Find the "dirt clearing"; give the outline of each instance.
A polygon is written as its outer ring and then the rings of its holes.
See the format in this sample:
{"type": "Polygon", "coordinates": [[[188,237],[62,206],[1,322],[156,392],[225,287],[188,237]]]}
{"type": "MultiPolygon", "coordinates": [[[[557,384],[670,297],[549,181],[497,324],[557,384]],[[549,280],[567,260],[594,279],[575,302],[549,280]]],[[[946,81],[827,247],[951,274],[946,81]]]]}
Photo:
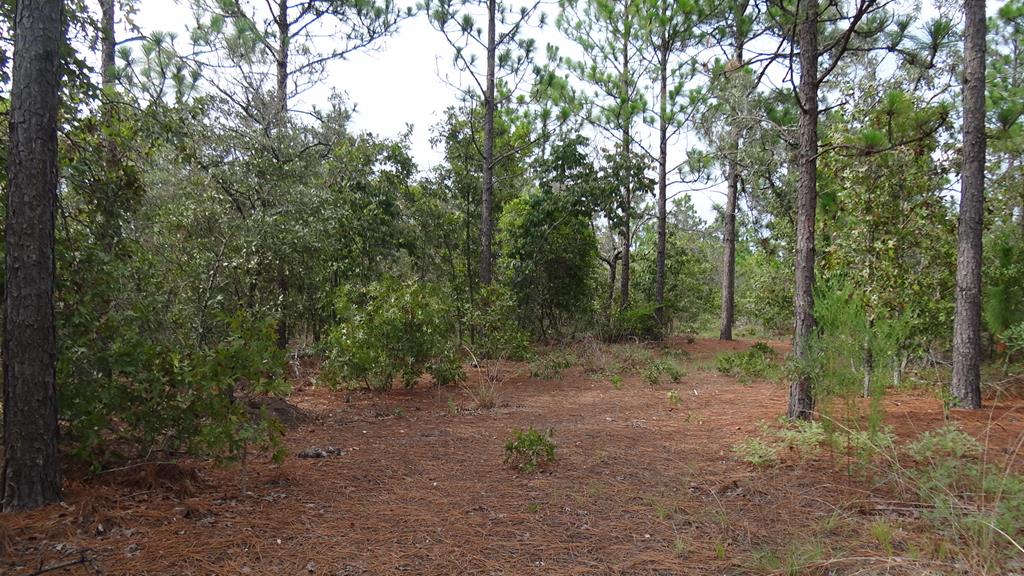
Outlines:
{"type": "MultiPolygon", "coordinates": [[[[637,374],[624,374],[617,385],[599,372],[587,374],[581,361],[550,381],[533,378],[527,365],[509,366],[496,409],[478,411],[464,392],[420,387],[378,395],[331,391],[306,378],[288,400],[301,411],[285,438],[290,452],[282,465],[253,461],[244,470],[194,463],[139,466],[89,479],[67,479],[65,503],[32,513],[0,516],[0,572],[30,575],[45,567],[77,562],[53,574],[212,574],[439,575],[588,574],[667,575],[784,573],[798,565],[797,574],[917,574],[948,569],[923,535],[921,516],[898,502],[877,477],[848,472],[844,456],[825,451],[811,456],[784,454],[778,466],[757,468],[740,459],[731,449],[785,412],[787,393],[782,384],[755,380],[745,383],[715,372],[713,358],[722,351],[746,349],[752,342],[675,341],[652,354],[676,354],[685,372],[678,381],[648,387],[637,374]],[[502,465],[504,443],[514,428],[553,429],[558,460],[534,474],[521,473],[502,465]],[[892,528],[887,543],[876,533],[879,520],[892,528]]],[[[1002,403],[976,414],[953,412],[966,431],[987,442],[993,455],[1014,449],[1024,428],[1024,404],[1002,403]]],[[[901,440],[944,424],[940,401],[922,393],[899,393],[886,399],[887,420],[901,440]]]]}

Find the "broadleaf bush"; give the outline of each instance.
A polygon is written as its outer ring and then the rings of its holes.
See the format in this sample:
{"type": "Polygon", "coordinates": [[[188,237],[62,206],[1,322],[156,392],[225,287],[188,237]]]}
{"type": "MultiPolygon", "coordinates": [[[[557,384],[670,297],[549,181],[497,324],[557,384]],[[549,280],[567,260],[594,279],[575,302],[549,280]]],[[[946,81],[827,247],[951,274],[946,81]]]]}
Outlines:
{"type": "Polygon", "coordinates": [[[437,385],[447,385],[463,380],[465,376],[457,355],[452,311],[445,303],[438,290],[429,284],[386,278],[372,284],[362,291],[340,290],[337,299],[338,322],[330,332],[325,343],[327,373],[342,382],[379,392],[390,390],[398,377],[406,387],[412,386],[425,373],[430,373],[437,385]]]}

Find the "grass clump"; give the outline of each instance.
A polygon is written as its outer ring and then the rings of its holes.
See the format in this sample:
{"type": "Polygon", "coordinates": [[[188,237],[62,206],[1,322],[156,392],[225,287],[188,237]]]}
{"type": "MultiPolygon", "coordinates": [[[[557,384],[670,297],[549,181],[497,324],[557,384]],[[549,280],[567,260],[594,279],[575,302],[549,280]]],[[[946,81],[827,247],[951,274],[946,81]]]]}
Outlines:
{"type": "Polygon", "coordinates": [[[531,364],[531,377],[543,380],[554,380],[559,378],[565,370],[571,368],[576,360],[572,354],[567,352],[558,351],[540,357],[531,364]]]}
{"type": "Polygon", "coordinates": [[[555,460],[556,445],[552,438],[554,430],[539,431],[531,426],[526,430],[516,429],[505,445],[505,454],[504,463],[523,472],[532,472],[555,460]]]}
{"type": "Polygon", "coordinates": [[[909,467],[897,467],[896,474],[906,485],[911,487],[917,499],[928,506],[924,515],[972,574],[998,574],[1012,557],[1024,558],[1024,476],[1012,472],[1010,465],[1000,466],[986,459],[983,445],[952,423],[939,429],[922,434],[903,449],[913,462],[909,467]]]}
{"type": "Polygon", "coordinates": [[[678,407],[682,403],[682,399],[680,394],[677,389],[671,389],[667,394],[667,399],[670,405],[674,407],[678,407]]]}
{"type": "Polygon", "coordinates": [[[778,451],[776,447],[758,438],[747,438],[732,446],[732,451],[739,456],[742,460],[759,468],[771,466],[777,464],[779,459],[778,455],[778,451]]]}
{"type": "Polygon", "coordinates": [[[653,388],[658,386],[667,380],[677,384],[685,374],[681,368],[673,361],[668,359],[653,360],[644,367],[641,372],[641,379],[644,383],[653,388]]]}

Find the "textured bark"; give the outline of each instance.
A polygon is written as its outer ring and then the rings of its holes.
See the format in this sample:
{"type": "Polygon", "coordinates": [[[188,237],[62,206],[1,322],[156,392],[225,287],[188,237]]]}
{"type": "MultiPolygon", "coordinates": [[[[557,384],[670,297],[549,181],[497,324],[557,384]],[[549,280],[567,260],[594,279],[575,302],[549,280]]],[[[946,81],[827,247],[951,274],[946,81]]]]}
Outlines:
{"type": "MultiPolygon", "coordinates": [[[[621,80],[622,100],[619,104],[622,123],[621,145],[622,160],[625,166],[624,177],[623,204],[623,224],[621,232],[622,246],[622,272],[620,280],[620,309],[626,309],[629,305],[631,276],[630,272],[631,260],[632,225],[631,220],[632,196],[633,190],[631,157],[632,145],[631,128],[632,121],[631,112],[627,109],[629,101],[630,71],[630,54],[629,50],[631,28],[628,21],[628,16],[623,15],[627,20],[624,25],[624,29],[622,37],[622,59],[621,80]]],[[[627,2],[624,12],[628,13],[631,6],[627,2]]]]}
{"type": "Polygon", "coordinates": [[[961,407],[977,409],[981,407],[980,376],[981,278],[985,156],[986,150],[985,131],[985,45],[986,25],[984,0],[966,0],[965,5],[963,110],[963,167],[961,173],[961,198],[959,219],[953,350],[953,369],[951,392],[961,407]]]}
{"type": "MultiPolygon", "coordinates": [[[[663,37],[659,50],[659,110],[660,114],[659,123],[658,189],[657,196],[657,233],[655,293],[656,315],[658,322],[664,324],[666,320],[664,309],[664,304],[667,232],[667,169],[668,129],[668,65],[670,46],[667,37],[663,37]]],[[[667,13],[667,7],[662,9],[667,13]]]]}
{"type": "Polygon", "coordinates": [[[276,79],[276,102],[280,121],[282,127],[288,110],[289,55],[290,45],[290,22],[288,18],[288,0],[278,0],[278,7],[276,17],[276,23],[278,30],[278,47],[275,55],[276,79]]]}
{"type": "MultiPolygon", "coordinates": [[[[809,356],[808,345],[815,326],[813,291],[815,276],[816,176],[818,145],[818,1],[805,1],[799,3],[798,20],[799,24],[798,33],[800,72],[799,97],[800,102],[797,205],[797,230],[795,264],[795,328],[793,342],[793,353],[798,362],[805,361],[809,356]]],[[[810,419],[814,406],[810,380],[806,376],[798,375],[791,383],[788,411],[789,418],[810,419]]]]}
{"type": "Polygon", "coordinates": [[[115,21],[115,0],[100,0],[101,8],[101,65],[102,85],[105,90],[109,91],[114,89],[116,80],[116,67],[115,56],[116,44],[115,21]]]}
{"type": "MultiPolygon", "coordinates": [[[[730,130],[729,155],[727,162],[727,197],[724,218],[723,241],[723,264],[721,290],[722,298],[721,303],[720,340],[732,340],[735,314],[736,213],[739,180],[740,176],[737,156],[740,144],[739,131],[734,127],[730,130]]],[[[735,14],[734,60],[740,68],[744,59],[745,38],[740,22],[746,11],[747,3],[742,1],[737,7],[735,14]]]]}
{"type": "MultiPolygon", "coordinates": [[[[290,31],[291,25],[288,15],[288,0],[278,0],[276,23],[278,30],[278,44],[275,60],[276,75],[275,110],[276,117],[272,125],[279,131],[283,131],[287,123],[288,103],[290,31]]],[[[279,349],[286,349],[290,339],[290,326],[288,310],[289,290],[289,284],[286,266],[282,262],[278,267],[275,282],[278,292],[280,304],[279,317],[276,329],[276,344],[279,349]]]]}
{"type": "Polygon", "coordinates": [[[727,168],[727,197],[724,216],[723,239],[723,264],[721,294],[722,292],[721,309],[720,334],[720,340],[733,340],[733,335],[735,292],[736,221],[736,208],[739,174],[737,163],[730,158],[727,168]]]}
{"type": "Polygon", "coordinates": [[[10,134],[8,168],[9,191],[7,201],[5,259],[6,269],[3,356],[4,380],[4,460],[0,490],[4,511],[29,509],[60,500],[61,487],[57,449],[56,338],[54,306],[54,217],[58,178],[57,131],[59,72],[58,62],[62,32],[62,0],[19,0],[16,7],[11,98],[9,121],[10,134]]]}
{"type": "Polygon", "coordinates": [[[606,260],[605,262],[609,269],[608,306],[607,306],[609,321],[614,308],[615,287],[618,263],[621,254],[617,252],[610,260],[606,260]]]}
{"type": "Polygon", "coordinates": [[[484,97],[484,124],[482,202],[481,207],[481,226],[480,279],[481,285],[489,285],[492,280],[493,258],[492,246],[494,221],[493,217],[494,163],[494,121],[496,102],[495,98],[496,18],[496,0],[487,0],[488,16],[487,42],[486,53],[486,75],[484,97]]]}

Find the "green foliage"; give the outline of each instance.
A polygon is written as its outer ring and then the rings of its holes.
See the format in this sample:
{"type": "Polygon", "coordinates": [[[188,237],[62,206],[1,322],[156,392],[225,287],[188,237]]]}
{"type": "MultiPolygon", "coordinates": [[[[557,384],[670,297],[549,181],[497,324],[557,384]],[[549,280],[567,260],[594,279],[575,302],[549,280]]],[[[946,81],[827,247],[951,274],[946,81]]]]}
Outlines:
{"type": "Polygon", "coordinates": [[[670,405],[674,407],[678,407],[682,403],[682,399],[680,394],[678,390],[672,388],[667,394],[667,399],[670,405]]]}
{"type": "Polygon", "coordinates": [[[403,282],[390,277],[369,285],[362,293],[341,288],[337,298],[338,323],[331,331],[325,343],[328,358],[326,366],[328,372],[344,382],[361,384],[370,390],[385,391],[391,388],[396,377],[400,376],[405,386],[411,386],[427,371],[438,385],[447,385],[465,378],[454,350],[452,314],[435,287],[420,282],[403,282]]]}
{"type": "Polygon", "coordinates": [[[792,329],[793,319],[793,266],[791,260],[777,257],[767,252],[759,251],[752,253],[738,252],[736,265],[737,283],[736,315],[739,325],[747,327],[758,333],[775,335],[788,333],[792,329]]]}
{"type": "Polygon", "coordinates": [[[763,342],[757,342],[747,350],[743,351],[722,354],[716,357],[715,362],[717,371],[724,374],[738,377],[743,381],[754,379],[774,379],[779,377],[780,371],[778,360],[778,355],[773,349],[763,342]]]}
{"type": "Polygon", "coordinates": [[[1001,467],[985,459],[983,447],[976,440],[953,425],[948,425],[940,429],[922,434],[918,439],[906,446],[906,452],[915,463],[912,467],[896,470],[913,488],[918,498],[928,505],[925,516],[942,535],[961,546],[976,572],[988,573],[1019,552],[1019,543],[1024,534],[1024,477],[1013,473],[1011,467],[1001,467]]]}
{"type": "Polygon", "coordinates": [[[899,322],[903,328],[901,348],[925,349],[935,341],[946,338],[952,318],[952,299],[944,296],[954,289],[956,213],[946,198],[946,170],[936,159],[941,135],[950,112],[948,103],[926,103],[901,90],[902,86],[879,83],[864,86],[864,106],[834,117],[833,137],[865,152],[861,154],[832,154],[823,156],[819,170],[825,173],[819,181],[820,265],[823,284],[843,288],[864,310],[864,315],[874,323],[899,322]]]}
{"type": "Polygon", "coordinates": [[[664,335],[664,327],[658,320],[655,312],[656,308],[653,303],[643,303],[613,312],[610,321],[602,329],[602,338],[609,342],[619,342],[627,340],[652,341],[661,339],[664,335]]]}
{"type": "Polygon", "coordinates": [[[528,358],[532,352],[527,334],[520,328],[516,320],[516,307],[513,299],[508,291],[493,284],[479,291],[473,306],[463,323],[466,334],[467,345],[478,359],[497,359],[520,360],[528,358]]]}
{"type": "Polygon", "coordinates": [[[506,204],[500,219],[498,241],[505,280],[514,297],[521,324],[529,328],[534,335],[545,338],[562,334],[573,324],[592,317],[590,309],[594,299],[594,271],[597,253],[596,242],[589,214],[573,207],[573,197],[567,192],[529,192],[506,204]]]}
{"type": "Polygon", "coordinates": [[[555,460],[556,445],[552,439],[553,430],[539,431],[530,426],[526,431],[516,429],[505,445],[505,455],[504,464],[518,469],[523,472],[532,472],[555,460]]]}
{"type": "Polygon", "coordinates": [[[794,420],[775,432],[785,448],[796,448],[802,453],[809,453],[815,450],[827,440],[827,431],[820,421],[812,420],[794,420]]]}
{"type": "MultiPolygon", "coordinates": [[[[661,331],[694,332],[717,320],[719,304],[719,275],[713,263],[719,256],[720,247],[710,226],[700,218],[689,197],[684,196],[670,204],[666,225],[665,302],[666,327],[661,331]]],[[[651,223],[641,229],[636,240],[636,248],[632,256],[631,275],[635,289],[633,293],[634,307],[642,306],[655,301],[657,232],[655,224],[651,223]]],[[[652,326],[648,337],[633,333],[636,338],[655,339],[659,334],[652,326]]]]}
{"type": "Polygon", "coordinates": [[[662,383],[663,377],[667,377],[671,382],[676,383],[680,381],[684,375],[682,369],[671,359],[665,358],[651,361],[648,365],[643,367],[641,371],[641,380],[650,387],[656,387],[662,383]]]}
{"type": "Polygon", "coordinates": [[[996,228],[986,239],[984,254],[986,262],[984,268],[983,319],[986,328],[995,339],[1009,347],[1015,335],[1009,333],[1014,327],[1024,323],[1024,244],[1016,226],[996,228]]]}
{"type": "Polygon", "coordinates": [[[757,467],[766,467],[775,465],[779,460],[777,448],[762,440],[755,438],[746,438],[732,446],[732,452],[736,454],[744,461],[757,467]]]}
{"type": "Polygon", "coordinates": [[[909,329],[908,322],[876,313],[865,304],[861,290],[843,285],[825,285],[816,290],[816,315],[820,328],[809,344],[810,352],[802,366],[792,365],[791,370],[801,371],[811,379],[819,412],[826,415],[826,427],[838,422],[856,430],[861,420],[862,404],[857,400],[861,397],[870,398],[867,415],[867,435],[872,436],[880,430],[882,415],[881,400],[899,368],[899,354],[909,329]]]}
{"type": "MultiPolygon", "coordinates": [[[[187,353],[152,340],[152,334],[138,332],[139,327],[122,324],[104,340],[100,351],[83,339],[70,340],[78,345],[68,347],[59,364],[61,417],[68,423],[65,438],[72,443],[74,454],[96,468],[113,458],[147,458],[155,451],[175,452],[184,450],[192,454],[230,461],[242,460],[248,450],[272,450],[278,458],[283,452],[281,425],[262,414],[254,418],[239,397],[266,394],[285,394],[289,388],[283,377],[285,358],[274,346],[272,322],[254,323],[238,317],[228,320],[229,330],[222,340],[212,346],[187,353]]],[[[63,335],[73,337],[73,319],[63,323],[63,335]]]]}
{"type": "Polygon", "coordinates": [[[563,371],[573,366],[575,359],[573,355],[566,352],[557,351],[541,356],[531,364],[531,377],[543,380],[553,380],[560,377],[563,371]]]}

